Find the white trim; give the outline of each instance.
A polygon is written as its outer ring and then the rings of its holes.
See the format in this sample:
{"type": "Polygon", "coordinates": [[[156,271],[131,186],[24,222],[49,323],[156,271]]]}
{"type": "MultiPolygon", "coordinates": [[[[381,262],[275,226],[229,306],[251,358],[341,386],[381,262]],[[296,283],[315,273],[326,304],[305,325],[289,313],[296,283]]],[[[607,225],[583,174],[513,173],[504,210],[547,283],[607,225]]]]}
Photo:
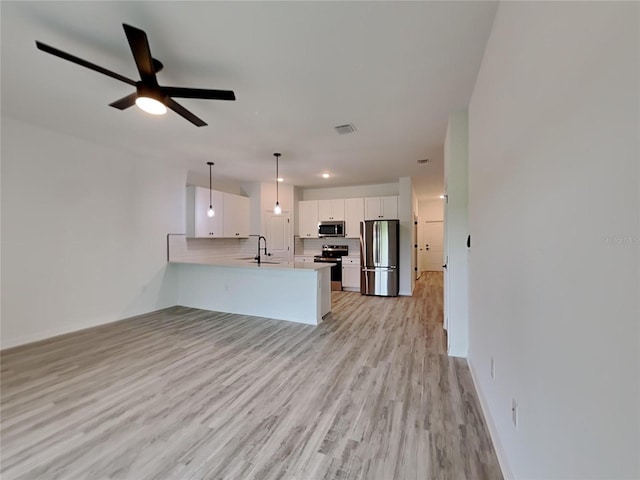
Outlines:
{"type": "Polygon", "coordinates": [[[501,445],[495,424],[489,413],[489,410],[484,396],[482,392],[478,387],[478,383],[471,363],[467,360],[467,364],[469,368],[474,386],[478,397],[484,419],[485,419],[497,458],[505,480],[511,480],[515,478],[507,461],[506,454],[501,445]]]}

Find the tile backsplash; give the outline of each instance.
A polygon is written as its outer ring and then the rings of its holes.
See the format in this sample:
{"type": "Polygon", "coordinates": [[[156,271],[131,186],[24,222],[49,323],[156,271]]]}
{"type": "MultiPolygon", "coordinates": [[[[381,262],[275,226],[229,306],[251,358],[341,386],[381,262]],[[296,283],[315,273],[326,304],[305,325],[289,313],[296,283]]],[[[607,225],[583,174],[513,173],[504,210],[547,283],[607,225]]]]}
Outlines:
{"type": "Polygon", "coordinates": [[[170,235],[168,238],[168,255],[169,261],[184,261],[189,262],[226,259],[236,259],[240,257],[254,257],[257,253],[257,237],[244,238],[240,239],[232,238],[189,238],[183,235],[170,235]]]}
{"type": "MultiPolygon", "coordinates": [[[[169,235],[168,240],[168,260],[175,262],[192,262],[231,259],[237,259],[241,257],[254,257],[257,253],[257,237],[239,239],[233,238],[189,238],[183,235],[169,235]]],[[[347,238],[334,238],[304,239],[294,236],[294,255],[313,255],[321,253],[322,246],[326,244],[336,245],[348,245],[350,256],[359,256],[359,239],[347,238]]],[[[273,260],[284,260],[273,256],[273,260]]]]}
{"type": "Polygon", "coordinates": [[[334,245],[347,245],[349,249],[349,256],[360,256],[360,241],[356,238],[349,238],[333,237],[329,238],[303,239],[297,236],[295,238],[294,251],[296,255],[303,255],[318,254],[322,251],[322,246],[327,244],[334,245]]]}

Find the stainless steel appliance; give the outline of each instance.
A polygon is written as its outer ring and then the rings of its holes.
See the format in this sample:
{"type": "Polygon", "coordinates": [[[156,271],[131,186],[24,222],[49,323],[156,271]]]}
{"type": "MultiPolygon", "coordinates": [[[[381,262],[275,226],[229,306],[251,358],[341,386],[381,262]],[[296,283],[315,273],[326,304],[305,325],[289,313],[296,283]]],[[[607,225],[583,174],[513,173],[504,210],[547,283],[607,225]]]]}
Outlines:
{"type": "Polygon", "coordinates": [[[360,223],[361,275],[361,294],[368,295],[391,296],[397,296],[399,291],[399,278],[398,274],[399,254],[399,220],[369,220],[360,223]]]}
{"type": "Polygon", "coordinates": [[[345,237],[345,221],[323,221],[318,223],[318,237],[345,237]]]}
{"type": "Polygon", "coordinates": [[[342,257],[348,255],[348,245],[322,245],[322,254],[314,257],[314,263],[335,263],[331,268],[331,290],[335,290],[339,291],[342,290],[342,257]]]}

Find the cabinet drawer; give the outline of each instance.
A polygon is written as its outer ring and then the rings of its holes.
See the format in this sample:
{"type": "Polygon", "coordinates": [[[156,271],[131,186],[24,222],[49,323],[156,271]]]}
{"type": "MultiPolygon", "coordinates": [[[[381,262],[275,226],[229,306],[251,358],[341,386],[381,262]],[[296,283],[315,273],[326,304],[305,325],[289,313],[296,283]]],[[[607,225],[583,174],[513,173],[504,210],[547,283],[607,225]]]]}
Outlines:
{"type": "Polygon", "coordinates": [[[301,263],[313,263],[314,261],[314,257],[312,256],[294,256],[294,262],[301,263]]]}

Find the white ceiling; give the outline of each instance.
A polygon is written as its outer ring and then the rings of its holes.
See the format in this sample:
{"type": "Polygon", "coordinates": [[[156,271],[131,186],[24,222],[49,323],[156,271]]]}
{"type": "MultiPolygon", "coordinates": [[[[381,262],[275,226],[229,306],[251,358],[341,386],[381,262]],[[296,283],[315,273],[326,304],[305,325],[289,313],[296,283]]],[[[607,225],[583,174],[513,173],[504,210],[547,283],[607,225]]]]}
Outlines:
{"type": "Polygon", "coordinates": [[[338,186],[387,183],[412,175],[419,198],[428,199],[441,193],[443,186],[443,145],[448,114],[468,104],[497,6],[496,2],[1,2],[2,114],[139,155],[184,163],[193,173],[207,173],[206,161],[215,161],[215,177],[235,181],[272,181],[275,174],[273,152],[281,151],[280,170],[287,183],[305,187],[338,186]],[[134,91],[131,86],[35,49],[35,39],[138,81],[137,72],[121,24],[128,23],[146,31],[153,56],[165,64],[158,76],[161,85],[235,90],[236,102],[183,99],[177,100],[210,125],[199,129],[172,112],[162,117],[151,117],[135,107],[120,112],[107,104],[134,91]],[[353,122],[358,133],[339,136],[332,127],[353,122]],[[334,177],[325,181],[320,174],[328,170],[334,177]],[[426,166],[416,164],[423,157],[431,160],[426,166]]]}

